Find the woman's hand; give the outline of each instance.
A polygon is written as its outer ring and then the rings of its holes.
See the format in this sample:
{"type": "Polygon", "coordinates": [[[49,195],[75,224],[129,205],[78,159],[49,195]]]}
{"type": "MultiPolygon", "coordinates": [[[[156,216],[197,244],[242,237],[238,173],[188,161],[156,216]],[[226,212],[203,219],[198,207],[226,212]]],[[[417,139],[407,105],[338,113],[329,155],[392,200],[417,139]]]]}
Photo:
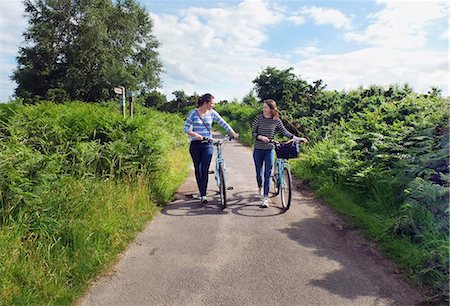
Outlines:
{"type": "Polygon", "coordinates": [[[263,142],[268,143],[270,140],[268,137],[261,135],[260,136],[259,134],[258,139],[263,142]]]}
{"type": "Polygon", "coordinates": [[[193,131],[188,131],[187,135],[188,134],[191,137],[198,141],[202,141],[203,140],[203,136],[202,136],[199,134],[193,131]]]}
{"type": "Polygon", "coordinates": [[[309,141],[305,138],[294,136],[293,136],[292,140],[296,142],[301,142],[306,143],[309,141]]]}
{"type": "Polygon", "coordinates": [[[232,131],[231,134],[232,138],[235,139],[239,138],[239,134],[234,131],[232,131]]]}

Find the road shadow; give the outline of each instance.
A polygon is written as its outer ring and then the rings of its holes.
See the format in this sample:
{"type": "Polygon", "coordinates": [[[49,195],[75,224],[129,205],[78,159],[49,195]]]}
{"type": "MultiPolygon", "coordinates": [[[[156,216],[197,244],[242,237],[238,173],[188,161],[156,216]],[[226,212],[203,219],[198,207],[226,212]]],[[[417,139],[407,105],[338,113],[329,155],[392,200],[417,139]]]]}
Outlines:
{"type": "Polygon", "coordinates": [[[292,223],[288,227],[278,230],[302,246],[309,249],[318,256],[334,262],[335,269],[320,278],[310,281],[309,285],[318,287],[336,295],[349,299],[356,299],[360,297],[368,296],[380,298],[375,304],[386,304],[386,299],[393,300],[392,305],[425,305],[425,300],[417,290],[412,288],[405,276],[402,275],[400,269],[390,260],[384,257],[377,248],[376,244],[363,237],[361,233],[333,211],[318,200],[312,198],[310,192],[305,192],[304,195],[317,216],[302,219],[292,223]]]}
{"type": "Polygon", "coordinates": [[[269,197],[272,203],[270,207],[265,209],[260,207],[262,200],[257,197],[255,193],[251,191],[247,191],[231,193],[229,190],[227,193],[227,205],[225,209],[220,206],[220,196],[218,191],[208,190],[208,204],[201,204],[197,196],[197,192],[195,191],[187,190],[189,191],[177,192],[174,197],[174,201],[166,205],[163,210],[162,214],[173,216],[195,216],[212,214],[221,215],[225,215],[230,213],[246,217],[272,217],[282,214],[286,211],[277,205],[275,202],[274,195],[270,193],[269,197]]]}
{"type": "Polygon", "coordinates": [[[192,191],[185,191],[183,192],[177,192],[174,197],[174,201],[173,201],[165,206],[161,213],[166,215],[183,217],[190,216],[210,215],[212,214],[217,215],[221,215],[228,214],[228,211],[222,210],[219,206],[219,197],[218,192],[209,197],[209,200],[207,204],[201,204],[197,196],[198,192],[192,191]]]}
{"type": "Polygon", "coordinates": [[[270,193],[269,198],[271,202],[271,206],[268,208],[261,208],[262,199],[258,198],[254,191],[244,191],[242,192],[236,192],[230,195],[227,205],[227,209],[232,213],[240,216],[256,218],[267,217],[273,217],[284,213],[286,211],[280,207],[273,205],[274,199],[274,195],[270,193]]]}

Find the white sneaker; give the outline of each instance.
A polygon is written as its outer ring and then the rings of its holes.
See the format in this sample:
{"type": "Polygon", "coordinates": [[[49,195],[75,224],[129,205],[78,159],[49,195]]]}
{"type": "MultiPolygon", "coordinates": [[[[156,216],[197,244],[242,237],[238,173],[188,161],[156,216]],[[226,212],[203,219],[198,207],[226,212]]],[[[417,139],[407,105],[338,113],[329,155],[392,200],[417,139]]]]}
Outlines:
{"type": "Polygon", "coordinates": [[[205,196],[203,196],[200,198],[201,204],[207,204],[208,202],[207,197],[205,196]]]}
{"type": "Polygon", "coordinates": [[[261,199],[263,198],[263,196],[261,188],[258,190],[258,192],[257,197],[261,199]]]}
{"type": "Polygon", "coordinates": [[[260,206],[263,208],[268,208],[269,206],[268,199],[266,196],[263,201],[263,204],[260,206]]]}

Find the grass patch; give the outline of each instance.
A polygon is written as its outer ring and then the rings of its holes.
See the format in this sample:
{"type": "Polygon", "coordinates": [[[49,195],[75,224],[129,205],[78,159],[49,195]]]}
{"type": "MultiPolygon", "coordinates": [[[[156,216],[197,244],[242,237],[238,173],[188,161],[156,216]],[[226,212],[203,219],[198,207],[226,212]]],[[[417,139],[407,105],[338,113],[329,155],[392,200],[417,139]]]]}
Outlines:
{"type": "MultiPolygon", "coordinates": [[[[97,273],[113,262],[118,254],[124,250],[128,244],[143,227],[160,209],[150,195],[148,188],[148,178],[141,176],[134,180],[112,181],[104,181],[88,180],[67,182],[63,189],[55,191],[60,197],[64,195],[66,202],[72,204],[65,212],[61,211],[58,219],[50,217],[43,217],[37,231],[17,222],[0,228],[0,243],[1,255],[0,278],[1,288],[0,299],[4,305],[69,304],[76,300],[88,287],[89,283],[97,273]]],[[[175,183],[171,188],[176,188],[175,183]]]]}

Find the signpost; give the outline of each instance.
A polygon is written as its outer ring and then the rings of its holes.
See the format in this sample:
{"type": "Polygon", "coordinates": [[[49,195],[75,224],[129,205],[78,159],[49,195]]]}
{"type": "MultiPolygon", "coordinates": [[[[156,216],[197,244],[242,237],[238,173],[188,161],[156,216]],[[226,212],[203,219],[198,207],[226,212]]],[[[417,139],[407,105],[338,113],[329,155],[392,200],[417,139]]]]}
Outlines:
{"type": "Polygon", "coordinates": [[[117,95],[121,95],[119,97],[119,102],[120,102],[123,115],[123,119],[124,118],[126,117],[125,110],[126,107],[125,102],[126,104],[125,95],[125,88],[124,86],[114,87],[114,91],[117,95]]]}

